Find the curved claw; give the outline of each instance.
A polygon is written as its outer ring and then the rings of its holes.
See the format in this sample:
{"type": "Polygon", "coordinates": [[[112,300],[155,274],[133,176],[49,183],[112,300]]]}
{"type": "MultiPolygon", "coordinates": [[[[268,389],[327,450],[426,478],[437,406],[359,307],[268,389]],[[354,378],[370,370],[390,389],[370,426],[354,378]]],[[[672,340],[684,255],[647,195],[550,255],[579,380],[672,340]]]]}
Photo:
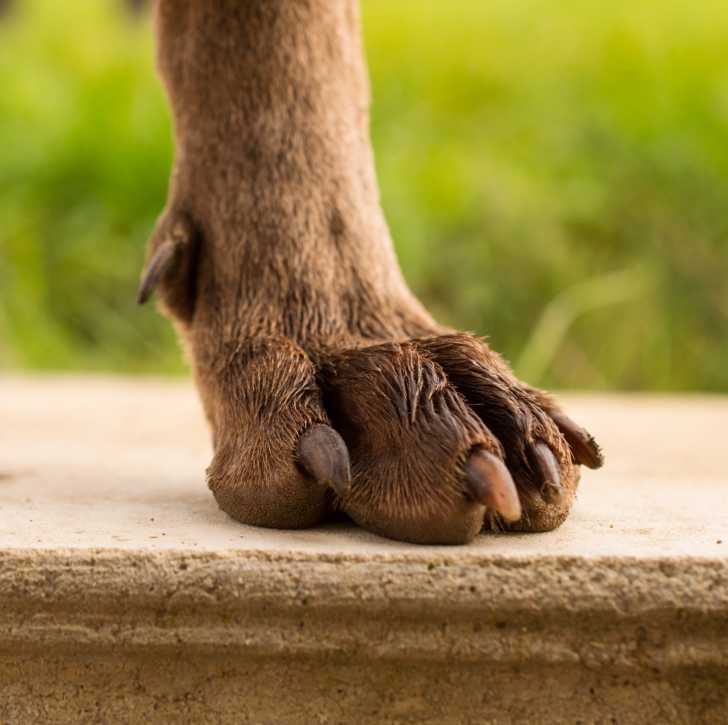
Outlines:
{"type": "Polygon", "coordinates": [[[517,521],[521,516],[521,506],[516,488],[510,473],[504,463],[494,455],[482,449],[476,449],[470,456],[464,468],[466,485],[469,493],[473,499],[481,503],[491,510],[499,513],[506,521],[511,522],[517,521]]]}
{"type": "Polygon", "coordinates": [[[585,465],[592,469],[600,468],[603,464],[604,460],[602,452],[597,442],[587,431],[561,412],[552,412],[551,417],[569,444],[574,456],[576,463],[585,465]]]}
{"type": "Polygon", "coordinates": [[[329,426],[322,424],[317,424],[308,429],[301,437],[298,446],[298,455],[299,461],[308,474],[321,483],[332,487],[339,496],[345,495],[351,485],[351,478],[349,454],[345,443],[337,431],[329,426]]]}
{"type": "Polygon", "coordinates": [[[541,492],[544,499],[551,503],[558,503],[563,497],[564,493],[559,466],[554,455],[548,446],[544,443],[539,441],[532,446],[531,451],[542,478],[542,485],[541,492]]]}
{"type": "Polygon", "coordinates": [[[147,301],[161,280],[172,266],[174,262],[178,248],[178,244],[171,240],[167,240],[161,244],[152,257],[149,262],[140,284],[137,297],[137,303],[141,305],[147,301]]]}

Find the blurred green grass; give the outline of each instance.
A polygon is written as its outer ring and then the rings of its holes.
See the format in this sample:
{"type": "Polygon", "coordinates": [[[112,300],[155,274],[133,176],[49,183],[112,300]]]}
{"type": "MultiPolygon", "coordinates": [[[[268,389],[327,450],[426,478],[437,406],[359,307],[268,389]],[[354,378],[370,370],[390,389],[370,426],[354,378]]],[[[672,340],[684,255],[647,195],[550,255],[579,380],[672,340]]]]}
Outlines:
{"type": "MultiPolygon", "coordinates": [[[[551,0],[449,0],[363,0],[365,30],[373,92],[372,127],[384,204],[407,279],[440,321],[486,334],[530,382],[550,387],[728,391],[728,6],[719,2],[551,0]]],[[[169,325],[150,309],[136,308],[134,297],[145,241],[164,202],[172,154],[168,113],[153,67],[149,21],[133,22],[111,0],[24,0],[0,29],[0,367],[173,372],[184,369],[169,325]]]]}

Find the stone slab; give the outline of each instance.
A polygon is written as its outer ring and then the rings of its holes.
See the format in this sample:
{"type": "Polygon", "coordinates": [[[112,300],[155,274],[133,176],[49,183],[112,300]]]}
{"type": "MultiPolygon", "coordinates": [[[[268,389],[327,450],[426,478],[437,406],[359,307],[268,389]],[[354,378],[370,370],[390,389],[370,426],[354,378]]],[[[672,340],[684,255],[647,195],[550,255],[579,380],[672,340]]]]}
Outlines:
{"type": "MultiPolygon", "coordinates": [[[[152,551],[187,549],[202,551],[255,550],[276,551],[423,554],[423,547],[388,541],[349,526],[337,525],[301,532],[279,532],[242,526],[219,511],[204,482],[204,470],[210,458],[209,435],[194,392],[189,382],[67,377],[63,378],[0,378],[0,549],[103,548],[152,551]]],[[[557,532],[539,535],[484,536],[460,552],[461,556],[499,555],[516,556],[685,556],[728,557],[728,448],[722,440],[728,429],[728,398],[713,397],[601,396],[562,396],[571,414],[595,433],[606,451],[608,465],[597,473],[584,469],[577,506],[567,523],[557,532]]]]}
{"type": "Polygon", "coordinates": [[[210,456],[207,431],[189,382],[82,377],[0,378],[0,722],[717,722],[728,722],[728,451],[720,442],[728,420],[728,399],[718,397],[562,396],[573,415],[593,431],[607,451],[607,466],[600,472],[585,471],[575,512],[559,531],[538,535],[485,535],[467,547],[424,547],[388,541],[341,523],[298,533],[245,528],[220,513],[204,484],[204,468],[210,456]]]}

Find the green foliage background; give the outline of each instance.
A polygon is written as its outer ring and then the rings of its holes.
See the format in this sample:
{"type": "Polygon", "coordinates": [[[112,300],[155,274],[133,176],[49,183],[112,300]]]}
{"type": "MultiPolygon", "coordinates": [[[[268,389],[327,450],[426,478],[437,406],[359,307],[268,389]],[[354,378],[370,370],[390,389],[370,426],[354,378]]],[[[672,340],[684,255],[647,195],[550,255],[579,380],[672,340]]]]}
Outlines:
{"type": "MultiPolygon", "coordinates": [[[[362,0],[373,91],[372,127],[384,203],[407,279],[441,321],[486,334],[529,381],[546,386],[637,389],[728,390],[728,6],[724,2],[553,0],[362,0]]],[[[172,154],[169,117],[154,71],[149,19],[133,20],[112,0],[22,0],[0,26],[0,367],[173,372],[184,369],[169,325],[151,310],[133,304],[145,240],[164,201],[172,154]]]]}

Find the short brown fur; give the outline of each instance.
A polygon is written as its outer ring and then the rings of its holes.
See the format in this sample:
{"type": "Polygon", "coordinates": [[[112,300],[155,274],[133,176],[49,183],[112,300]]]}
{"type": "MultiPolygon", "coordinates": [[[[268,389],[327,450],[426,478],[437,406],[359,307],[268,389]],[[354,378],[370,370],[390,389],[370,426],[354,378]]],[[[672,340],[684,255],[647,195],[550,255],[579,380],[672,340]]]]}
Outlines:
{"type": "Polygon", "coordinates": [[[188,352],[215,442],[207,480],[221,508],[241,522],[272,527],[310,527],[341,508],[361,525],[387,536],[418,542],[459,543],[469,541],[484,527],[547,531],[564,521],[575,495],[580,458],[597,465],[602,461],[592,440],[559,411],[548,396],[517,381],[501,358],[480,339],[438,326],[409,291],[400,272],[380,206],[368,131],[368,85],[362,51],[356,2],[320,0],[158,0],[157,8],[158,63],[175,121],[176,156],[167,205],[148,247],[148,267],[139,298],[146,299],[155,287],[188,352]],[[463,466],[478,449],[504,460],[515,482],[523,513],[519,522],[510,524],[471,496],[463,466]],[[300,437],[317,425],[339,431],[351,460],[351,486],[339,497],[328,482],[314,479],[297,453],[300,437]],[[545,454],[533,447],[540,441],[547,445],[545,454]],[[545,481],[550,469],[560,481],[545,481]]]}

